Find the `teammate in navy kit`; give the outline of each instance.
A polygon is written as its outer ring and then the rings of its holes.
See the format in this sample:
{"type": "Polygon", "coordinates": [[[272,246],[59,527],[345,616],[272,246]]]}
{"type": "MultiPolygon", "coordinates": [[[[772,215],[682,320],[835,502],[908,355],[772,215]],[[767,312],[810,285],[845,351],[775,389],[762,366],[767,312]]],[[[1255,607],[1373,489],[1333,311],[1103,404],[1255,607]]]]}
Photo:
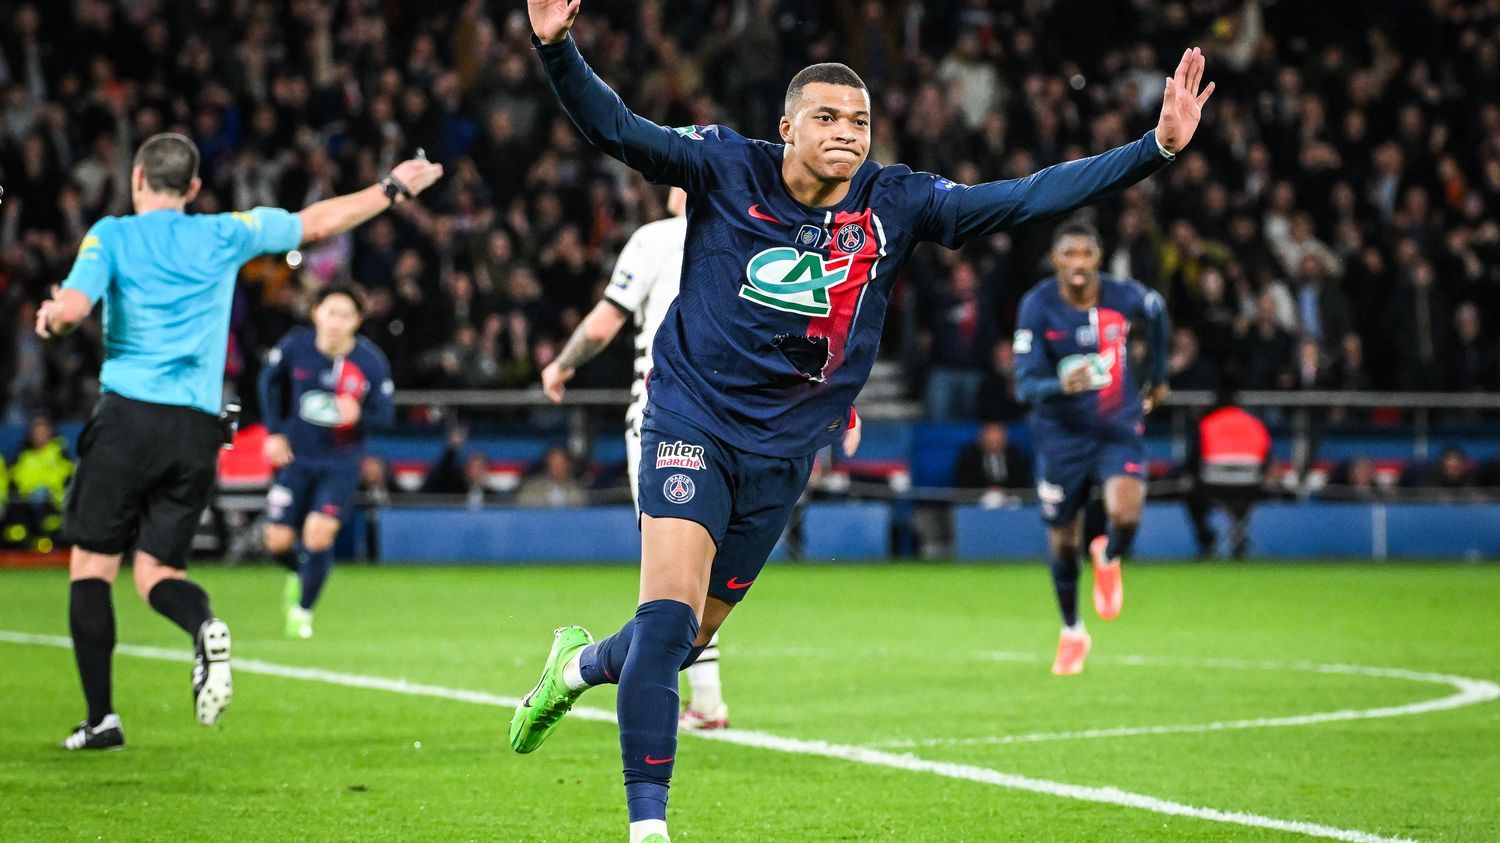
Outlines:
{"type": "Polygon", "coordinates": [[[580,694],[591,685],[618,682],[617,706],[632,842],[667,839],[666,798],[677,746],[677,677],[754,583],[808,478],[813,453],[840,437],[875,358],[891,282],[917,242],[932,241],[949,246],[1026,222],[1049,219],[1140,181],[1162,167],[1192,136],[1213,86],[1198,94],[1204,61],[1196,49],[1185,53],[1174,78],[1168,80],[1158,129],[1131,144],[1092,158],[1058,165],[1024,179],[971,186],[866,160],[872,116],[869,94],[857,74],[841,64],[814,65],[796,74],[788,88],[778,143],[749,140],[722,126],[665,128],[637,116],[587,67],[569,34],[579,0],[530,0],[528,6],[539,56],[562,107],[591,143],[657,182],[681,186],[690,194],[681,290],[655,339],[643,426],[640,480],[642,572],[637,613],[618,633],[596,643],[578,626],[558,630],[540,681],[518,707],[510,728],[510,745],[521,753],[538,748],[580,694]]]}
{"type": "Polygon", "coordinates": [[[353,509],[367,429],[388,425],[394,420],[393,390],[387,359],[373,342],[357,334],[363,315],[362,301],[352,288],[335,285],[321,289],[312,312],[313,327],[293,328],[272,351],[258,381],[263,418],[270,434],[265,442],[265,456],[278,471],[267,498],[266,550],[286,561],[295,548],[294,573],[288,578],[285,611],[286,635],[306,639],[312,636],[312,610],[331,569],[333,543],[342,524],[353,509]]]}
{"type": "Polygon", "coordinates": [[[1144,505],[1146,459],[1143,441],[1143,417],[1166,396],[1166,357],[1169,326],[1162,297],[1139,283],[1100,275],[1102,248],[1093,226],[1074,223],[1061,226],[1055,234],[1051,256],[1057,275],[1041,282],[1022,299],[1015,338],[1018,398],[1032,406],[1030,423],[1038,459],[1038,492],[1048,530],[1053,582],[1064,623],[1052,672],[1059,675],[1080,673],[1092,642],[1077,613],[1078,557],[1083,510],[1096,484],[1102,484],[1109,530],[1095,538],[1089,548],[1095,574],[1093,596],[1096,613],[1105,621],[1117,617],[1124,601],[1120,562],[1130,551],[1144,505]],[[1143,323],[1149,348],[1144,381],[1139,383],[1129,359],[1128,338],[1131,322],[1143,323]]]}

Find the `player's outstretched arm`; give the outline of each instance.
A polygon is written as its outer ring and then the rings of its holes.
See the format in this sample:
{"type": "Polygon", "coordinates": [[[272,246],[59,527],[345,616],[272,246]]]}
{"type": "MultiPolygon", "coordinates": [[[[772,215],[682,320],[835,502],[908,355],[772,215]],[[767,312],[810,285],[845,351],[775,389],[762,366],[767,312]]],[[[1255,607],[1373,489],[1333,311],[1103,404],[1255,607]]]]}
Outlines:
{"type": "Polygon", "coordinates": [[[1084,205],[1090,204],[1142,181],[1166,165],[1191,140],[1201,120],[1202,108],[1214,90],[1212,82],[1199,93],[1205,62],[1200,49],[1188,49],[1173,76],[1167,80],[1162,110],[1157,127],[1136,141],[1095,156],[1055,165],[1021,179],[997,181],[949,191],[953,209],[946,214],[940,209],[930,238],[950,244],[1024,224],[1056,218],[1084,205]]]}
{"type": "Polygon", "coordinates": [[[302,224],[302,243],[306,244],[341,234],[360,225],[400,202],[412,199],[436,182],[443,173],[442,165],[429,162],[423,158],[406,160],[395,167],[387,180],[357,192],[317,202],[297,214],[302,224]]]}
{"type": "Polygon", "coordinates": [[[600,80],[584,60],[568,32],[577,13],[580,0],[528,0],[536,48],[551,87],[564,111],[594,147],[645,175],[649,180],[692,188],[704,167],[702,143],[682,137],[677,131],[659,125],[632,112],[609,86],[600,80]]]}
{"type": "Polygon", "coordinates": [[[555,360],[543,369],[541,376],[543,391],[552,403],[561,403],[565,390],[565,384],[573,378],[577,369],[595,357],[606,348],[627,322],[627,314],[616,304],[606,299],[597,303],[576,328],[555,360]]]}
{"type": "Polygon", "coordinates": [[[1169,394],[1167,364],[1170,330],[1170,323],[1165,302],[1156,291],[1148,291],[1142,302],[1148,351],[1145,366],[1143,409],[1148,415],[1161,404],[1169,394]]]}

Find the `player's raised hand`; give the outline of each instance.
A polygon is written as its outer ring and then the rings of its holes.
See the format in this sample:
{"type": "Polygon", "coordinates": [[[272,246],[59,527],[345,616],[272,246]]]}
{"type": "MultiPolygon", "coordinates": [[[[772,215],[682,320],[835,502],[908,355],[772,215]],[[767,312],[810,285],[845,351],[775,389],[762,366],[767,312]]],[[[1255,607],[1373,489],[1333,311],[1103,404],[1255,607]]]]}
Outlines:
{"type": "Polygon", "coordinates": [[[565,39],[579,11],[581,0],[528,0],[528,12],[534,33],[541,42],[547,44],[555,43],[565,39]]]}
{"type": "Polygon", "coordinates": [[[1212,82],[1199,93],[1206,61],[1199,48],[1189,48],[1184,54],[1172,77],[1166,79],[1163,103],[1156,131],[1156,140],[1170,153],[1176,154],[1188,144],[1201,121],[1202,108],[1216,87],[1212,82]]]}
{"type": "Polygon", "coordinates": [[[542,386],[545,396],[554,403],[561,403],[565,390],[565,385],[575,374],[574,369],[566,369],[560,366],[556,360],[546,366],[541,373],[542,386]]]}
{"type": "Polygon", "coordinates": [[[443,168],[441,164],[432,163],[423,158],[416,158],[401,162],[393,168],[390,174],[409,190],[414,197],[433,185],[443,174],[443,168]]]}

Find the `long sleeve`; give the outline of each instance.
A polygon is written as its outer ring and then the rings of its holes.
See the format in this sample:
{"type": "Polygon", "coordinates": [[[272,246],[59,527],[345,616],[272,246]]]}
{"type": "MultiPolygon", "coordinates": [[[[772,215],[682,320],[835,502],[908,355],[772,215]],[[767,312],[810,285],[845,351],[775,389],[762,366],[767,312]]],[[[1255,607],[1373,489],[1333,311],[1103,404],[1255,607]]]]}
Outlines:
{"type": "Polygon", "coordinates": [[[1052,363],[1048,358],[1041,340],[1045,334],[1035,299],[1028,298],[1023,301],[1018,319],[1018,326],[1013,343],[1016,360],[1016,393],[1018,400],[1034,408],[1049,398],[1062,394],[1062,386],[1052,363]]]}
{"type": "Polygon", "coordinates": [[[1159,148],[1152,130],[1134,142],[1098,155],[1048,167],[1027,177],[965,186],[941,180],[920,235],[950,247],[974,237],[994,233],[1019,225],[1049,220],[1128,188],[1160,170],[1170,161],[1159,148]]]}
{"type": "Polygon", "coordinates": [[[366,431],[388,428],[395,424],[396,410],[393,398],[394,394],[394,386],[390,376],[388,363],[383,354],[374,348],[372,343],[374,376],[370,378],[371,387],[365,396],[361,416],[361,423],[366,431]]]}
{"type": "Polygon", "coordinates": [[[257,389],[262,421],[272,435],[282,434],[286,421],[284,410],[286,395],[287,368],[285,358],[285,341],[272,349],[258,377],[257,389]]]}
{"type": "Polygon", "coordinates": [[[1167,364],[1170,335],[1170,325],[1169,318],[1163,298],[1157,292],[1149,290],[1145,293],[1142,304],[1145,320],[1146,339],[1148,351],[1144,374],[1144,384],[1152,386],[1166,384],[1168,375],[1167,364]]]}
{"type": "Polygon", "coordinates": [[[542,62],[549,84],[563,109],[589,142],[602,152],[639,171],[651,181],[676,185],[692,190],[705,187],[708,176],[707,156],[704,149],[711,130],[694,127],[680,130],[663,127],[632,112],[614,91],[595,74],[582,57],[570,35],[561,42],[542,45],[533,35],[533,44],[542,62]]]}

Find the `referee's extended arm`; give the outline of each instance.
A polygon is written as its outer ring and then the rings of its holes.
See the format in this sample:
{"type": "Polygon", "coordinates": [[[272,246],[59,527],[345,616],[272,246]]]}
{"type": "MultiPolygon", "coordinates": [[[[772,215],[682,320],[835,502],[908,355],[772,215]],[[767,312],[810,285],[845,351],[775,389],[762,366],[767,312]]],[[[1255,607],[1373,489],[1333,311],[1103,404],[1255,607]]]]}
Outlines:
{"type": "MultiPolygon", "coordinates": [[[[443,166],[418,158],[399,163],[383,181],[357,192],[317,202],[297,214],[303,227],[301,242],[305,244],[343,233],[362,224],[398,203],[415,197],[436,182],[443,175],[443,166]]],[[[87,318],[94,304],[80,289],[54,287],[51,298],[41,304],[37,312],[35,332],[44,339],[70,334],[87,318]]],[[[178,198],[179,208],[188,200],[178,198]]]]}
{"type": "Polygon", "coordinates": [[[364,223],[398,202],[414,197],[432,185],[443,173],[442,165],[429,162],[424,159],[411,159],[397,165],[386,180],[360,191],[315,203],[298,213],[303,227],[302,242],[305,244],[343,233],[364,223]]]}

